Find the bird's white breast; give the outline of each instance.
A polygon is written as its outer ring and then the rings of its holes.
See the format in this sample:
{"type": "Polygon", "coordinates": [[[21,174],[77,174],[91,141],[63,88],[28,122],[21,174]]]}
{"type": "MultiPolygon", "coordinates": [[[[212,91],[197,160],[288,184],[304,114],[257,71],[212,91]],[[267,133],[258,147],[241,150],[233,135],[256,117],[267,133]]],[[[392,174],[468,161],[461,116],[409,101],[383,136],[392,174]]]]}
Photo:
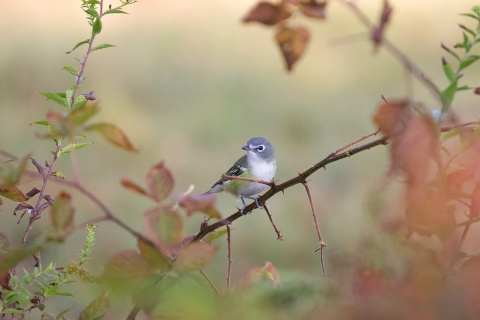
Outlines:
{"type": "MultiPolygon", "coordinates": [[[[256,154],[252,152],[247,152],[247,160],[251,169],[252,174],[254,179],[261,180],[268,182],[272,180],[275,174],[276,168],[276,162],[272,161],[268,162],[261,158],[256,154]]],[[[259,193],[263,191],[268,185],[256,183],[250,183],[247,188],[243,190],[242,195],[247,196],[251,196],[259,193]]]]}

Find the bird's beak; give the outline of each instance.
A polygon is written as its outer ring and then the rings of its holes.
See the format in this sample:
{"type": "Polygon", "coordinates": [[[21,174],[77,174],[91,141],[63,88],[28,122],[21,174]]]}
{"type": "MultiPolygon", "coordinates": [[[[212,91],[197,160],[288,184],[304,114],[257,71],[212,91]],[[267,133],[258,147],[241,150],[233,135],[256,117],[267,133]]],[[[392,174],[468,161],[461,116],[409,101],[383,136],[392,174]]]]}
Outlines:
{"type": "Polygon", "coordinates": [[[247,145],[245,146],[243,146],[242,149],[246,151],[250,151],[252,149],[247,145]]]}

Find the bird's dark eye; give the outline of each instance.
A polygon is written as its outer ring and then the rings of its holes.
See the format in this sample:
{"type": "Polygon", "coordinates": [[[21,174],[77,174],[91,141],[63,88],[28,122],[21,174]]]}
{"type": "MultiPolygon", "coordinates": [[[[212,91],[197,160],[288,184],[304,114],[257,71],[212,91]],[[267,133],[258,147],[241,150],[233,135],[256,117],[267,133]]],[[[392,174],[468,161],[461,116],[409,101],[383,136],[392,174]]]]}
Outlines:
{"type": "Polygon", "coordinates": [[[256,148],[258,152],[260,152],[264,151],[265,148],[264,145],[261,145],[256,148]]]}

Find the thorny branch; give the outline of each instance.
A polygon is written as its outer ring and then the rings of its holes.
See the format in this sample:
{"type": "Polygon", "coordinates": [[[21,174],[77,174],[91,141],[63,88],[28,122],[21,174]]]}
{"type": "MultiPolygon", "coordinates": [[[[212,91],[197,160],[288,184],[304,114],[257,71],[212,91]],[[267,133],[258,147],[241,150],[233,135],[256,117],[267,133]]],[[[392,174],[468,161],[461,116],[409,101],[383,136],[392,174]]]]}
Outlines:
{"type": "Polygon", "coordinates": [[[273,218],[269,211],[268,206],[267,207],[266,203],[262,203],[262,205],[265,209],[266,212],[273,227],[277,235],[277,240],[282,240],[283,242],[283,237],[276,225],[274,221],[273,222],[273,218]]]}
{"type": "Polygon", "coordinates": [[[228,261],[227,274],[226,283],[226,287],[229,288],[230,287],[231,271],[232,261],[233,263],[231,256],[231,228],[229,223],[226,227],[227,229],[227,241],[228,249],[227,253],[228,261]]]}
{"type": "MultiPolygon", "coordinates": [[[[386,137],[382,137],[373,141],[341,153],[335,154],[335,152],[331,154],[324,159],[295,177],[283,183],[274,185],[264,194],[258,198],[259,203],[264,203],[278,193],[282,192],[286,189],[298,184],[302,184],[307,178],[318,170],[325,167],[329,164],[349,157],[366,150],[382,145],[386,145],[390,142],[386,137]]],[[[219,221],[205,227],[195,236],[192,242],[199,241],[209,233],[228,224],[230,224],[237,219],[243,216],[238,209],[237,212],[219,221]]],[[[459,127],[469,126],[475,124],[475,122],[470,122],[453,126],[441,127],[440,132],[446,132],[459,127]]],[[[243,209],[247,211],[253,211],[256,207],[255,201],[243,209]]],[[[472,220],[469,222],[480,221],[480,217],[472,220]]],[[[464,225],[467,223],[458,225],[464,225]]]]}

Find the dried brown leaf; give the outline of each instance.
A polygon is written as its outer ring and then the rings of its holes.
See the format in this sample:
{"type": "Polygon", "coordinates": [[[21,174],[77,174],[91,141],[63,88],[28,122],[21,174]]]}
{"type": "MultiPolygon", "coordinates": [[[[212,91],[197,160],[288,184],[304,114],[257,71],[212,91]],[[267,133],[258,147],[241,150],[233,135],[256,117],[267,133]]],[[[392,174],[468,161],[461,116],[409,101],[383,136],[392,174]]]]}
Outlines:
{"type": "Polygon", "coordinates": [[[146,190],[136,184],[130,180],[125,178],[121,180],[121,182],[122,186],[135,193],[140,194],[145,196],[150,197],[146,190]]]}
{"type": "Polygon", "coordinates": [[[326,10],[327,3],[326,1],[322,2],[318,2],[314,0],[309,1],[309,2],[302,4],[301,8],[301,12],[306,16],[322,20],[326,18],[326,14],[325,10],[326,10]]]}
{"type": "Polygon", "coordinates": [[[286,9],[282,4],[274,4],[266,2],[259,2],[256,7],[252,9],[248,15],[243,19],[243,22],[258,22],[270,26],[274,25],[284,20],[289,18],[291,16],[291,12],[286,9]]]}
{"type": "Polygon", "coordinates": [[[398,127],[400,126],[402,121],[407,120],[402,118],[408,118],[410,114],[410,109],[409,111],[407,107],[408,105],[406,101],[401,100],[397,101],[393,101],[389,103],[385,103],[379,106],[376,111],[373,119],[375,123],[384,134],[389,138],[393,137],[395,133],[399,131],[398,127]]]}
{"type": "Polygon", "coordinates": [[[10,186],[6,187],[0,187],[0,195],[6,198],[16,202],[21,202],[25,201],[29,199],[26,195],[24,195],[22,191],[15,186],[10,186]]]}
{"type": "Polygon", "coordinates": [[[130,141],[126,135],[120,128],[113,124],[109,123],[97,123],[86,126],[84,130],[87,131],[92,131],[96,132],[100,134],[107,140],[116,146],[128,151],[134,152],[138,151],[133,145],[130,141]]]}
{"type": "Polygon", "coordinates": [[[309,32],[306,28],[302,27],[284,27],[277,32],[275,37],[278,44],[284,57],[287,66],[287,70],[291,71],[294,65],[297,61],[303,54],[309,41],[310,36],[309,32]]]}

